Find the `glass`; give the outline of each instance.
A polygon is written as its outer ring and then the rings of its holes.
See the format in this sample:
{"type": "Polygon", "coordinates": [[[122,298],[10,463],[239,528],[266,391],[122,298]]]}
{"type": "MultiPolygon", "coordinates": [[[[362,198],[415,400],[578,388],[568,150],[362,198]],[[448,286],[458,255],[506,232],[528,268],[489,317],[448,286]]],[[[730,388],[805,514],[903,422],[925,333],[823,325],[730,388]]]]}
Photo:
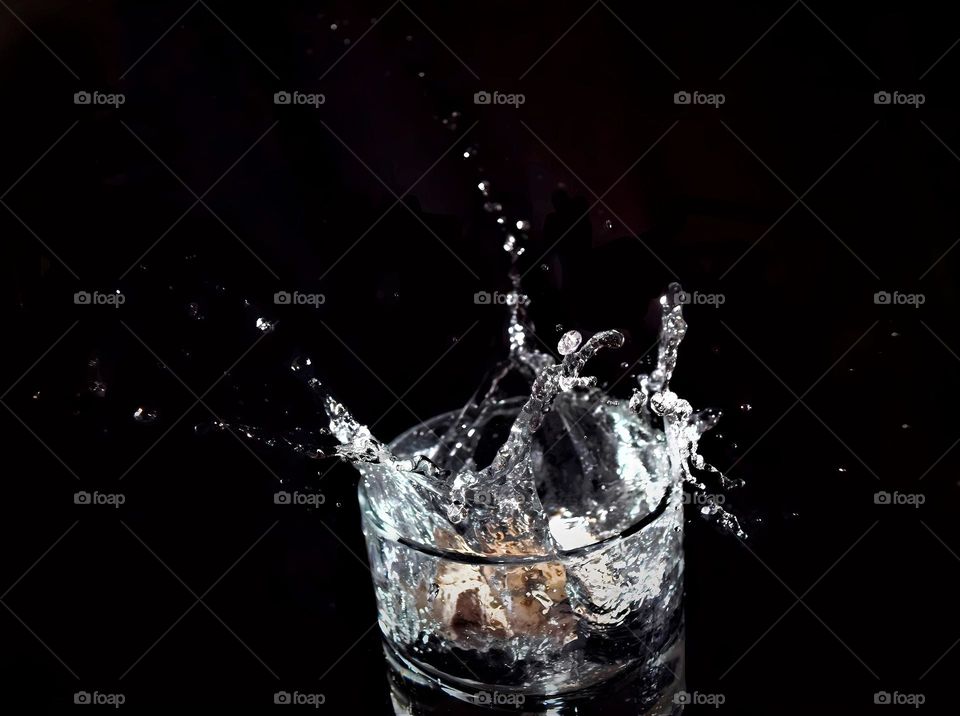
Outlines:
{"type": "MultiPolygon", "coordinates": [[[[435,544],[423,544],[422,534],[400,534],[392,520],[373,509],[366,478],[358,488],[362,519],[388,662],[413,693],[430,687],[472,704],[524,710],[551,708],[609,691],[613,685],[629,681],[633,714],[678,714],[672,697],[683,685],[682,488],[660,432],[649,429],[629,444],[614,412],[571,399],[551,413],[536,436],[538,491],[559,549],[555,554],[490,557],[443,549],[435,544]],[[604,428],[614,441],[601,451],[607,464],[586,476],[578,462],[574,467],[568,436],[572,420],[563,421],[564,410],[577,418],[571,430],[588,438],[604,428]],[[617,489],[630,490],[631,500],[615,493],[617,489]]],[[[399,436],[389,447],[398,456],[422,455],[457,415],[449,412],[399,436]]],[[[508,401],[484,429],[497,446],[520,406],[518,401],[508,401]]],[[[380,465],[371,478],[393,479],[380,465]]]]}

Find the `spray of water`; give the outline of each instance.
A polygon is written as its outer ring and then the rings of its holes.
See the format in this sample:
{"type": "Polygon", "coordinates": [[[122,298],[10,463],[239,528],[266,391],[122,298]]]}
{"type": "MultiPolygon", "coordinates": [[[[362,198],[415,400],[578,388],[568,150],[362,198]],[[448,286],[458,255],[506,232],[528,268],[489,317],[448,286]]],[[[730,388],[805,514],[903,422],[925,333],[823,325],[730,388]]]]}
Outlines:
{"type": "MultiPolygon", "coordinates": [[[[409,457],[396,456],[314,379],[308,383],[320,398],[329,419],[329,431],[340,443],[335,454],[360,468],[373,506],[397,533],[430,544],[483,555],[552,555],[560,549],[550,524],[557,524],[556,515],[547,515],[538,493],[538,466],[544,457],[535,450],[535,437],[551,409],[560,402],[558,414],[565,425],[584,476],[596,471],[596,449],[568,413],[573,397],[588,395],[598,411],[613,413],[616,402],[597,388],[597,378],[581,374],[589,360],[600,350],[619,348],[625,340],[619,331],[603,331],[584,341],[576,330],[565,333],[556,347],[561,360],[535,348],[535,330],[528,314],[531,299],[523,293],[517,262],[524,252],[526,221],[506,222],[501,204],[485,203],[504,235],[503,247],[511,259],[508,335],[509,353],[440,434],[423,432],[422,450],[409,457]],[[504,379],[513,372],[528,378],[531,389],[489,465],[476,465],[475,455],[492,416],[503,411],[508,399],[503,390],[504,379]]],[[[657,363],[653,371],[638,377],[638,386],[629,402],[629,411],[618,410],[616,424],[634,419],[635,434],[658,435],[665,442],[671,463],[690,490],[706,490],[706,478],[725,490],[738,484],[707,463],[698,451],[699,439],[720,419],[717,411],[694,411],[689,402],[671,390],[670,383],[677,365],[678,350],[687,330],[679,298],[683,291],[674,283],[661,298],[661,322],[657,363]]],[[[708,497],[700,512],[740,537],[746,537],[736,518],[708,497]]],[[[489,196],[490,183],[484,180],[478,185],[484,196],[489,196]]],[[[605,435],[597,434],[594,441],[601,444],[605,435]]]]}

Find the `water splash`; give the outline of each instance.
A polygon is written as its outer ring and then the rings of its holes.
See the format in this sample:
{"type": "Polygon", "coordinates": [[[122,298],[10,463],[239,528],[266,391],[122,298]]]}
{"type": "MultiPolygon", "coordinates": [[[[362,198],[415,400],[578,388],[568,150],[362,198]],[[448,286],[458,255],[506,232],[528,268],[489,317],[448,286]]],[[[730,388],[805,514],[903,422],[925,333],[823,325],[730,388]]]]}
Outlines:
{"type": "MultiPolygon", "coordinates": [[[[662,418],[667,441],[684,479],[693,489],[706,490],[707,486],[696,476],[701,472],[717,480],[722,490],[742,486],[742,481],[728,478],[719,470],[708,463],[698,451],[699,438],[717,424],[721,416],[719,411],[709,410],[694,411],[690,403],[669,389],[669,384],[677,364],[679,347],[686,334],[687,326],[679,299],[684,294],[679,283],[671,283],[666,294],[660,297],[661,315],[657,365],[651,373],[638,376],[639,388],[631,399],[631,408],[641,413],[648,412],[662,418]]],[[[701,509],[701,515],[715,519],[718,524],[741,538],[747,538],[737,518],[718,504],[713,497],[701,509]]]]}
{"type": "MultiPolygon", "coordinates": [[[[571,329],[560,338],[556,349],[561,361],[536,347],[537,337],[529,313],[530,299],[523,291],[519,266],[530,224],[526,219],[507,219],[500,203],[491,201],[492,183],[485,179],[476,184],[487,211],[493,214],[510,260],[507,333],[509,348],[508,358],[496,365],[475,393],[438,435],[434,427],[420,435],[420,450],[398,457],[314,379],[307,382],[320,398],[329,419],[329,432],[340,442],[335,455],[356,465],[363,475],[374,508],[393,522],[391,529],[423,542],[482,555],[550,555],[559,551],[558,536],[550,525],[570,525],[545,511],[538,490],[538,468],[534,437],[560,396],[567,396],[557,410],[568,441],[586,480],[597,472],[596,446],[605,443],[604,430],[624,429],[622,421],[636,420],[626,444],[647,446],[663,440],[671,463],[688,489],[704,491],[708,488],[702,477],[714,481],[724,490],[740,485],[709,464],[698,452],[699,439],[719,421],[719,411],[694,411],[690,403],[669,389],[687,327],[680,300],[682,288],[674,282],[660,299],[661,322],[655,370],[637,377],[638,387],[617,420],[600,421],[595,435],[580,435],[579,423],[584,416],[582,409],[575,420],[569,414],[571,395],[588,393],[600,411],[614,416],[620,403],[598,389],[596,377],[580,375],[588,362],[600,350],[622,347],[625,337],[618,331],[601,331],[584,342],[580,333],[571,329]],[[478,451],[493,417],[503,410],[508,398],[503,388],[506,377],[516,372],[527,380],[531,389],[488,465],[478,464],[478,451]]],[[[746,537],[736,517],[707,495],[701,513],[740,538],[746,537]]],[[[636,485],[632,501],[642,500],[646,485],[636,485]]]]}

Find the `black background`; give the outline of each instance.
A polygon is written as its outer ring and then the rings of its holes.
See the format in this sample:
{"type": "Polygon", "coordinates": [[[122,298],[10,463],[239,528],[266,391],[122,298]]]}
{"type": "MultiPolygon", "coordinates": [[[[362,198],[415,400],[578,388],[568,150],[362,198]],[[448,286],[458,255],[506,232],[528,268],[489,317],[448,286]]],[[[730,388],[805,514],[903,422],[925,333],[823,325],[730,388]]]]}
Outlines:
{"type": "Polygon", "coordinates": [[[319,377],[384,438],[463,402],[504,347],[504,309],[474,303],[475,292],[505,290],[506,257],[476,184],[486,179],[509,217],[532,222],[524,266],[541,339],[553,346],[562,330],[622,329],[629,344],[592,370],[612,384],[655,340],[657,295],[677,278],[689,290],[723,295],[722,307],[693,306],[674,387],[696,405],[721,407],[727,415],[703,447],[710,460],[748,483],[729,499],[751,536],[746,545],[693,518],[687,536],[687,690],[726,697],[722,711],[739,714],[899,712],[896,706],[873,706],[876,691],[925,695],[925,713],[952,713],[960,636],[955,404],[960,343],[955,316],[960,164],[956,103],[960,24],[941,5],[880,3],[594,3],[207,3],[10,2],[0,8],[3,274],[5,486],[0,517],[0,670],[6,702],[25,712],[68,711],[78,690],[125,694],[128,712],[156,705],[270,709],[276,690],[324,693],[328,712],[391,713],[351,468],[301,459],[211,424],[256,425],[273,435],[319,424],[305,389],[286,367],[295,356],[310,356],[319,377]],[[325,496],[315,511],[273,504],[278,478],[325,496]],[[123,307],[74,305],[74,292],[122,290],[123,307]],[[124,93],[121,108],[73,104],[80,90],[124,93]],[[280,290],[325,294],[321,308],[274,305],[280,290]],[[124,494],[122,508],[73,504],[77,490],[124,494]],[[323,107],[274,105],[280,90],[324,93],[323,107]],[[522,107],[474,105],[479,90],[525,94],[522,107]],[[920,108],[874,104],[881,90],[925,94],[920,108]],[[923,507],[875,505],[878,490],[925,495],[923,507]],[[722,107],[676,105],[680,90],[724,94],[722,107]],[[921,308],[876,304],[876,291],[924,295],[921,308]],[[133,420],[138,406],[158,413],[151,424],[133,420]],[[258,331],[257,318],[277,322],[274,332],[258,331]]]}

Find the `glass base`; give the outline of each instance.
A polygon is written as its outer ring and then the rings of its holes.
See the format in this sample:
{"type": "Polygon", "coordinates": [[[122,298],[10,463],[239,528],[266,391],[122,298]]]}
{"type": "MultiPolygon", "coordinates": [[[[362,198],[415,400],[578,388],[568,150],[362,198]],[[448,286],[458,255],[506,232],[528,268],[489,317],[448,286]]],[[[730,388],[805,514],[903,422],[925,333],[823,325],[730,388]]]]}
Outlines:
{"type": "Polygon", "coordinates": [[[385,639],[383,643],[395,716],[419,716],[504,713],[564,715],[595,713],[611,716],[677,716],[683,712],[683,706],[675,702],[675,695],[684,689],[684,639],[681,631],[672,645],[665,649],[654,664],[647,663],[624,671],[612,678],[588,688],[556,694],[535,694],[527,690],[505,689],[449,676],[407,659],[399,653],[385,639]]]}

